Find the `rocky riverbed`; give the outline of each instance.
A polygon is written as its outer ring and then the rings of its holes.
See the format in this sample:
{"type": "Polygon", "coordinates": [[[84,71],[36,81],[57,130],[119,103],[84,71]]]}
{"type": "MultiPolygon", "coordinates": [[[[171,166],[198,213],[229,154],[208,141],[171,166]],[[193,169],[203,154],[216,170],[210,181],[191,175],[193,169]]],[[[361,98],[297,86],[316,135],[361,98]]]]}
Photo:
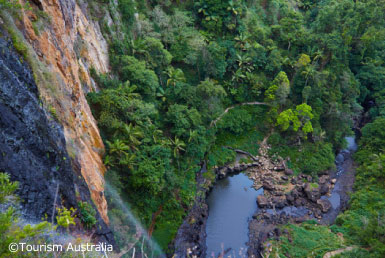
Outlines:
{"type": "Polygon", "coordinates": [[[336,171],[328,171],[316,178],[305,174],[294,175],[293,171],[287,167],[286,161],[279,157],[273,159],[267,154],[269,149],[265,139],[260,145],[259,156],[254,156],[240,150],[234,150],[240,155],[247,156],[251,162],[247,164],[242,164],[237,161],[233,165],[215,168],[215,180],[209,180],[203,175],[207,173],[205,165],[197,176],[198,188],[198,196],[193,207],[189,212],[178,232],[174,242],[175,250],[174,257],[206,257],[206,225],[209,214],[209,208],[207,204],[207,197],[216,181],[226,177],[243,171],[254,182],[253,187],[257,190],[263,188],[263,195],[259,195],[256,199],[258,207],[248,225],[249,232],[248,234],[249,240],[247,244],[247,257],[262,257],[266,242],[270,238],[278,238],[282,233],[278,226],[288,223],[299,223],[311,219],[315,219],[322,224],[328,224],[333,223],[338,214],[346,208],[349,198],[348,192],[352,191],[355,170],[352,155],[356,148],[354,139],[347,139],[350,143],[347,149],[340,152],[336,160],[336,171]]]}
{"type": "Polygon", "coordinates": [[[348,148],[340,152],[336,159],[336,170],[316,178],[302,174],[294,176],[292,171],[287,168],[282,158],[273,163],[266,154],[269,146],[264,146],[260,151],[259,159],[264,167],[253,169],[249,169],[247,173],[255,182],[255,188],[262,186],[264,189],[264,195],[257,196],[257,202],[260,209],[253,215],[253,219],[249,223],[248,257],[261,257],[266,248],[266,241],[270,238],[279,238],[282,233],[278,226],[288,223],[300,223],[306,220],[315,219],[322,224],[331,224],[342,210],[346,209],[354,181],[355,168],[352,155],[356,148],[354,138],[349,137],[347,140],[349,144],[348,148]]]}

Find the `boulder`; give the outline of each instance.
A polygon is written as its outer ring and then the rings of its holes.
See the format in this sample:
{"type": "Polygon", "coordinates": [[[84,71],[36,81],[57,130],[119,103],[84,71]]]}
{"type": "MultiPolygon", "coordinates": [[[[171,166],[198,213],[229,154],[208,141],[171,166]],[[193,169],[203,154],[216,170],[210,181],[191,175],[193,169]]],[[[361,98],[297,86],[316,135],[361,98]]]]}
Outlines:
{"type": "Polygon", "coordinates": [[[281,171],[285,170],[285,167],[283,166],[275,166],[273,169],[276,171],[281,171]]]}
{"type": "Polygon", "coordinates": [[[319,178],[319,182],[317,183],[321,184],[324,184],[328,182],[329,181],[329,177],[330,176],[324,175],[319,178]]]}
{"type": "Polygon", "coordinates": [[[272,179],[266,179],[268,180],[264,180],[262,184],[263,188],[266,190],[271,191],[275,189],[274,185],[270,180],[272,179]]]}
{"type": "Polygon", "coordinates": [[[328,183],[320,185],[320,191],[321,195],[324,195],[328,193],[330,188],[331,188],[331,187],[330,183],[328,183]]]}
{"type": "Polygon", "coordinates": [[[300,216],[302,217],[298,217],[294,219],[295,223],[301,223],[307,220],[308,219],[304,216],[300,216]]]}
{"type": "Polygon", "coordinates": [[[336,164],[342,164],[344,161],[344,155],[341,153],[339,153],[336,158],[335,161],[336,164]]]}
{"type": "Polygon", "coordinates": [[[291,169],[286,169],[284,173],[285,173],[285,175],[289,176],[294,174],[293,170],[291,169]]]}
{"type": "Polygon", "coordinates": [[[239,168],[240,168],[241,171],[247,169],[248,168],[247,164],[240,164],[239,168]]]}
{"type": "Polygon", "coordinates": [[[257,201],[258,207],[263,208],[267,207],[268,205],[268,201],[266,197],[262,195],[260,195],[257,197],[257,201]]]}
{"type": "Polygon", "coordinates": [[[318,187],[311,187],[313,186],[309,183],[306,183],[304,188],[304,192],[305,192],[308,199],[314,202],[315,202],[319,199],[321,195],[320,189],[319,185],[318,187]]]}
{"type": "Polygon", "coordinates": [[[295,188],[296,189],[293,189],[290,193],[290,194],[293,198],[294,199],[298,198],[300,195],[301,195],[299,191],[295,188]]]}
{"type": "Polygon", "coordinates": [[[218,179],[222,179],[222,178],[226,177],[228,169],[226,168],[222,169],[221,169],[217,171],[217,175],[218,179]]]}
{"type": "Polygon", "coordinates": [[[286,199],[289,204],[292,204],[293,203],[295,199],[291,194],[291,193],[287,194],[286,195],[286,199]]]}
{"type": "Polygon", "coordinates": [[[284,208],[287,204],[286,196],[282,195],[284,196],[275,196],[271,198],[271,201],[274,206],[274,207],[279,209],[284,208]]]}
{"type": "Polygon", "coordinates": [[[306,200],[304,198],[300,197],[298,197],[298,198],[294,200],[294,205],[297,207],[304,206],[306,204],[306,200]]]}
{"type": "Polygon", "coordinates": [[[238,172],[242,171],[242,169],[240,165],[241,164],[238,164],[234,166],[233,169],[234,172],[238,172]]]}
{"type": "Polygon", "coordinates": [[[319,199],[318,201],[317,199],[317,204],[318,204],[322,212],[325,213],[329,211],[331,207],[331,204],[329,200],[323,199],[319,199]]]}

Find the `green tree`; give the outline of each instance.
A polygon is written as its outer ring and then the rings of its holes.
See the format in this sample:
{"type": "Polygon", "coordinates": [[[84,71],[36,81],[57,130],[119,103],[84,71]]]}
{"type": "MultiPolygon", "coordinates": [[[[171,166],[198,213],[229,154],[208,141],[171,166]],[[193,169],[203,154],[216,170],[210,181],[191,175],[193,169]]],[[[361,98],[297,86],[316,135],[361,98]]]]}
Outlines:
{"type": "Polygon", "coordinates": [[[226,92],[221,85],[219,85],[216,81],[209,79],[200,82],[196,89],[197,91],[197,95],[202,99],[201,106],[198,108],[201,112],[202,116],[209,120],[213,117],[218,115],[222,110],[221,103],[224,97],[227,95],[226,92]]]}
{"type": "Polygon", "coordinates": [[[280,127],[282,131],[287,131],[290,126],[292,131],[297,132],[301,128],[302,134],[303,132],[305,139],[307,134],[313,131],[311,120],[314,116],[312,113],[312,107],[304,103],[303,104],[296,106],[296,110],[288,109],[280,113],[277,118],[276,124],[280,127]]]}
{"type": "Polygon", "coordinates": [[[271,86],[266,90],[265,95],[265,102],[270,103],[273,105],[279,105],[281,106],[285,104],[287,100],[287,98],[290,92],[290,83],[285,72],[282,71],[278,73],[278,74],[273,81],[271,86]]]}
{"type": "Polygon", "coordinates": [[[153,70],[147,69],[145,61],[138,61],[135,57],[129,56],[121,56],[121,67],[120,71],[121,77],[123,81],[130,81],[132,84],[137,86],[137,90],[141,93],[146,97],[152,99],[155,97],[156,90],[159,86],[159,82],[157,77],[153,70]]]}
{"type": "Polygon", "coordinates": [[[169,67],[171,68],[167,69],[167,74],[169,78],[168,78],[167,82],[167,86],[171,86],[175,87],[176,83],[179,82],[186,82],[186,79],[182,70],[178,68],[179,69],[174,69],[173,67],[169,67]]]}
{"type": "Polygon", "coordinates": [[[128,152],[130,149],[130,147],[123,141],[119,139],[115,139],[112,143],[109,141],[107,141],[107,143],[109,147],[109,152],[111,155],[115,154],[119,156],[117,157],[122,157],[128,154],[128,152]]]}
{"type": "Polygon", "coordinates": [[[140,38],[138,48],[141,50],[137,52],[138,57],[143,57],[149,67],[156,71],[159,76],[162,70],[166,69],[166,68],[170,63],[172,59],[171,55],[164,47],[162,43],[159,39],[147,37],[142,40],[140,38]]]}
{"type": "Polygon", "coordinates": [[[11,196],[17,189],[19,185],[18,182],[11,182],[10,179],[9,175],[5,173],[0,173],[0,203],[4,203],[7,197],[11,196]]]}
{"type": "Polygon", "coordinates": [[[21,7],[21,5],[20,5],[18,0],[0,0],[0,7],[10,9],[17,8],[15,9],[20,9],[21,7]]]}
{"type": "Polygon", "coordinates": [[[136,149],[137,146],[141,144],[141,143],[140,139],[144,136],[142,131],[140,127],[138,126],[134,126],[131,122],[129,125],[125,124],[118,128],[114,135],[116,138],[116,136],[120,136],[121,138],[125,139],[126,143],[133,149],[136,149]]]}
{"type": "Polygon", "coordinates": [[[175,136],[174,140],[170,138],[169,140],[170,140],[171,145],[173,149],[174,157],[177,158],[180,154],[180,152],[185,151],[184,147],[187,145],[182,141],[176,137],[175,136]]]}
{"type": "Polygon", "coordinates": [[[80,201],[78,202],[80,217],[79,215],[80,219],[85,227],[85,228],[90,229],[95,225],[97,221],[95,215],[96,217],[96,212],[92,205],[87,202],[80,201]]]}

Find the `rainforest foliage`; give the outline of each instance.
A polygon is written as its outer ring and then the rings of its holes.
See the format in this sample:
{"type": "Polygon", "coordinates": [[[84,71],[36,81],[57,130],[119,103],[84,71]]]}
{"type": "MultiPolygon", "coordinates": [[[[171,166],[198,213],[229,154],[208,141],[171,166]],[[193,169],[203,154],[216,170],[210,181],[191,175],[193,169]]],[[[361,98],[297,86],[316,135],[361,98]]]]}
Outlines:
{"type": "Polygon", "coordinates": [[[385,79],[385,2],[373,0],[294,0],[251,0],[143,1],[119,0],[117,7],[112,1],[104,0],[100,4],[111,10],[117,8],[121,14],[114,17],[115,25],[111,27],[100,13],[101,27],[109,40],[112,74],[93,74],[101,90],[97,93],[89,93],[88,98],[106,144],[105,163],[109,170],[107,176],[131,204],[136,214],[165,249],[173,237],[195,195],[195,174],[199,173],[201,161],[207,160],[210,167],[233,160],[235,154],[222,146],[249,148],[253,152],[257,152],[257,142],[265,135],[270,134],[269,143],[274,147],[270,150],[290,159],[290,165],[295,172],[303,172],[315,175],[334,166],[334,153],[344,146],[344,136],[352,133],[351,129],[363,111],[369,121],[379,117],[363,129],[362,148],[356,158],[361,160],[357,185],[361,187],[352,200],[352,214],[345,213],[339,221],[354,239],[367,246],[382,248],[383,240],[374,236],[384,235],[379,226],[385,215],[380,213],[378,196],[385,191],[380,166],[385,159],[382,154],[385,99],[384,83],[385,79]],[[360,216],[366,216],[367,233],[366,241],[359,236],[358,230],[363,224],[360,216]],[[239,104],[262,101],[264,105],[241,105],[239,104]],[[233,106],[232,110],[221,116],[225,109],[233,106]],[[364,215],[353,213],[360,210],[368,212],[364,215]]]}

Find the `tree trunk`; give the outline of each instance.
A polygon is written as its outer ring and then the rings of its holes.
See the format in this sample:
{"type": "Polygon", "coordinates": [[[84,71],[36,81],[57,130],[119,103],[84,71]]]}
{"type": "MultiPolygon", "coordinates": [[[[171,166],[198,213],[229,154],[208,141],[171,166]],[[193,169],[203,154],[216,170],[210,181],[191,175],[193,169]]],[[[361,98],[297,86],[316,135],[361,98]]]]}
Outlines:
{"type": "Polygon", "coordinates": [[[163,209],[163,205],[160,205],[157,211],[153,214],[152,219],[148,232],[149,237],[151,237],[155,226],[157,216],[159,216],[163,209]]]}

